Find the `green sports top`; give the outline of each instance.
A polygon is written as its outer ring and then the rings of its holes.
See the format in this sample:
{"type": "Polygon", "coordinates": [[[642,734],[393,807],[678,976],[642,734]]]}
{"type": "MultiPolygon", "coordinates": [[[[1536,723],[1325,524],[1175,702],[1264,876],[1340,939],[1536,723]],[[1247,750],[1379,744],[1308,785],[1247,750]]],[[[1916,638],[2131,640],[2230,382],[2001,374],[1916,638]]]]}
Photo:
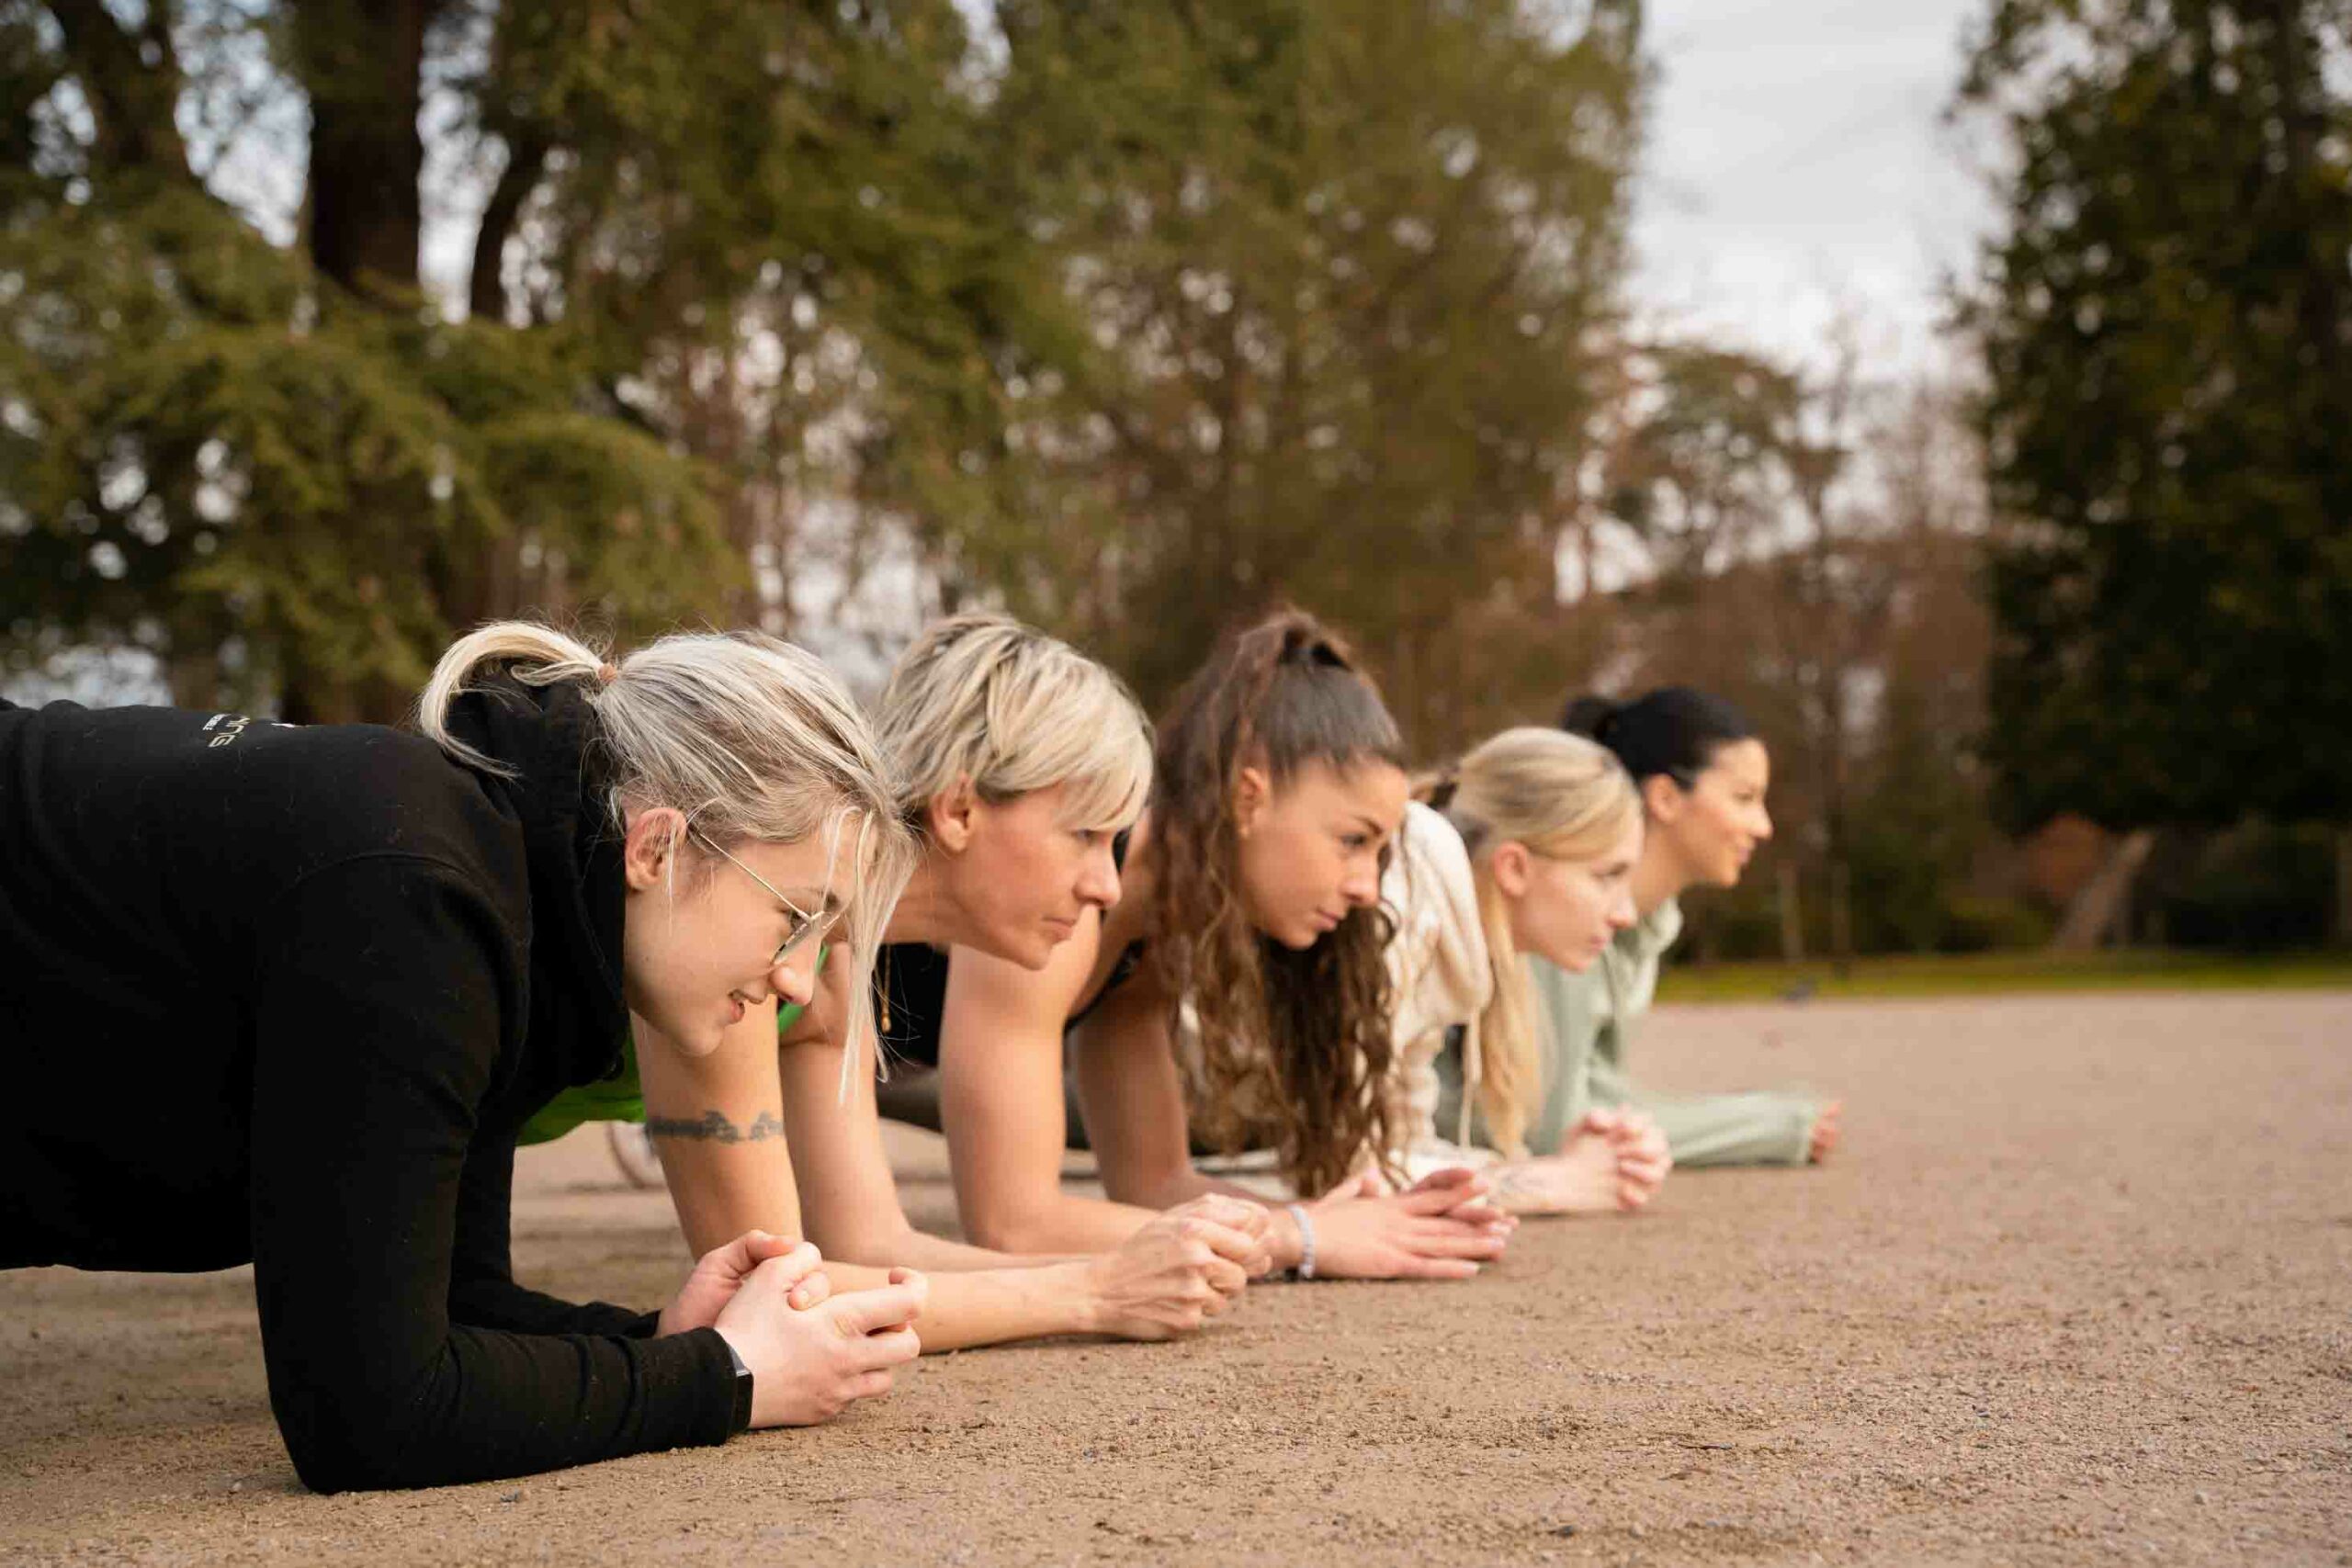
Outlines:
{"type": "MultiPolygon", "coordinates": [[[[567,1089],[534,1113],[523,1125],[517,1136],[518,1147],[553,1141],[588,1122],[642,1122],[645,1112],[633,1034],[623,1040],[621,1068],[610,1077],[567,1089]]],[[[786,1002],[779,1006],[777,1022],[779,1034],[795,1023],[805,1010],[801,1004],[786,1002]]],[[[830,949],[820,947],[816,966],[820,972],[830,949]]]]}

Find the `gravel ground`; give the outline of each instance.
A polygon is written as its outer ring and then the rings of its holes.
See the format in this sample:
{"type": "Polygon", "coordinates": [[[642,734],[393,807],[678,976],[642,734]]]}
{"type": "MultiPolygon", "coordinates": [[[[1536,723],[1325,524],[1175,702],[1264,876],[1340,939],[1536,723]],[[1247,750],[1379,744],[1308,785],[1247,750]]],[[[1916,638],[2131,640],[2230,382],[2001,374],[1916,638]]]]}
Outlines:
{"type": "MultiPolygon", "coordinates": [[[[296,1483],[267,1412],[247,1271],[173,1278],[32,1270],[0,1275],[0,1557],[22,1562],[716,1562],[1414,1564],[1434,1562],[2352,1562],[2352,992],[1666,1009],[1647,1031],[1645,1067],[1662,1088],[1804,1082],[1845,1095],[1849,1143],[1820,1170],[1681,1172],[1642,1218],[1530,1223],[1504,1265],[1464,1285],[1269,1285],[1198,1338],[1175,1346],[1054,1345],[937,1357],[834,1425],[525,1480],[424,1493],[311,1496],[296,1483]]],[[[526,1156],[517,1180],[517,1272],[541,1289],[651,1305],[684,1265],[663,1198],[620,1190],[594,1130],[526,1156]]],[[[896,1149],[919,1221],[949,1220],[937,1143],[910,1132],[896,1149]]]]}

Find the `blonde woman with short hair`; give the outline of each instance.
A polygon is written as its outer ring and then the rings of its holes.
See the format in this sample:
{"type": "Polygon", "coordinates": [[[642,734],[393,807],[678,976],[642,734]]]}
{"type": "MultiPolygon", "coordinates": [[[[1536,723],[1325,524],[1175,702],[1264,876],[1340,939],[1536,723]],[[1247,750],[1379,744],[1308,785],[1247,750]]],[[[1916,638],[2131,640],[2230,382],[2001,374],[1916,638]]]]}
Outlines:
{"type": "Polygon", "coordinates": [[[1400,921],[1388,955],[1396,997],[1402,1162],[1408,1171],[1469,1163],[1492,1180],[1498,1202],[1519,1214],[1638,1209],[1653,1196],[1671,1164],[1657,1129],[1637,1111],[1596,1111],[1555,1134],[1548,1146],[1530,1148],[1526,1133],[1549,1091],[1540,1016],[1524,959],[1537,956],[1571,972],[1590,968],[1616,933],[1634,922],[1630,879],[1641,852],[1644,821],[1640,799],[1625,772],[1604,747],[1553,730],[1521,727],[1491,738],[1420,791],[1384,889],[1400,921]],[[1464,1088],[1455,1116],[1441,1120],[1441,1064],[1453,1069],[1464,1088]]]}
{"type": "MultiPolygon", "coordinates": [[[[648,1123],[690,1244],[751,1226],[808,1233],[823,1249],[834,1277],[856,1283],[863,1266],[910,1265],[933,1271],[921,1337],[928,1351],[1045,1335],[1092,1333],[1153,1340],[1190,1330],[1221,1311],[1267,1263],[1262,1210],[1227,1197],[1209,1197],[1159,1216],[1094,1255],[1046,1260],[989,1251],[918,1232],[904,1217],[880,1138],[874,1073],[845,1038],[876,1016],[859,976],[844,971],[806,1017],[779,1029],[773,1007],[746,1021],[716,1053],[692,1058],[648,1044],[641,1052],[648,1123]]],[[[966,615],[933,625],[900,659],[876,707],[876,734],[891,761],[894,811],[922,850],[890,918],[876,983],[886,1048],[936,1022],[950,946],[1026,970],[1039,970],[1120,896],[1116,840],[1139,814],[1152,777],[1149,735],[1133,699],[1112,673],[1060,642],[999,615],[966,615]]]]}
{"type": "Polygon", "coordinates": [[[812,993],[817,946],[832,931],[835,970],[855,980],[913,857],[879,751],[840,683],[804,651],[759,635],[666,637],[619,659],[545,626],[506,622],[458,640],[424,688],[415,735],[368,725],[288,727],[230,713],[0,706],[0,1018],[35,1102],[92,1111],[21,1124],[0,1147],[0,1265],[191,1270],[252,1263],[271,1404],[299,1476],[315,1490],[424,1485],[511,1476],[820,1419],[889,1385],[891,1367],[913,1357],[923,1282],[902,1270],[874,1290],[836,1295],[815,1251],[778,1230],[714,1236],[678,1295],[656,1314],[560,1302],[518,1286],[509,1265],[509,1196],[516,1129],[560,1089],[611,1072],[634,1014],[658,1027],[681,1062],[708,1058],[744,1013],[812,993]]]}

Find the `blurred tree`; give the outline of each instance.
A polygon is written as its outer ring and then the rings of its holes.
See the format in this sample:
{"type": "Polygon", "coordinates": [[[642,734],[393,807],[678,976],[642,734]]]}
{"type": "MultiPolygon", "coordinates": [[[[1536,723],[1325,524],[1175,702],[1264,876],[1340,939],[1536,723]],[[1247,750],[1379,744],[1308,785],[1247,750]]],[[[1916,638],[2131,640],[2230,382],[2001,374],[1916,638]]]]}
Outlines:
{"type": "Polygon", "coordinates": [[[2015,154],[2002,188],[2007,220],[1962,301],[1962,320],[1982,350],[1987,384],[1982,412],[2003,533],[1990,583],[1996,624],[1988,745],[2005,818],[2020,827],[2072,807],[2112,827],[2231,822],[2252,811],[2284,819],[2352,819],[2352,472],[2342,449],[2352,418],[2352,8],[2340,0],[1995,0],[1974,43],[1961,103],[2005,126],[2015,154]]]}
{"type": "Polygon", "coordinates": [[[498,614],[593,614],[628,634],[695,615],[736,617],[781,597],[745,569],[760,545],[770,578],[782,572],[789,502],[814,452],[856,453],[860,486],[911,506],[955,502],[933,459],[995,420],[986,344],[1041,296],[1017,270],[1025,242],[993,220],[963,16],[950,1],[763,6],[618,0],[327,0],[305,5],[57,2],[0,12],[6,227],[0,230],[0,634],[17,649],[60,637],[150,648],[185,701],[271,698],[296,718],[391,717],[454,629],[498,614]],[[419,262],[430,156],[485,189],[463,291],[469,320],[425,297],[419,262]],[[240,158],[308,170],[296,243],[265,238],[272,214],[231,199],[240,158]],[[271,108],[307,109],[307,128],[269,144],[271,108]]]}
{"type": "Polygon", "coordinates": [[[1555,558],[1574,517],[1617,280],[1640,97],[1636,5],[1265,0],[1227,6],[1136,6],[1089,0],[1008,0],[997,9],[1008,50],[997,105],[1005,159],[1034,173],[1032,222],[1052,253],[1095,352],[1013,367],[1006,387],[1022,406],[1003,449],[967,457],[1026,500],[978,514],[1008,525],[985,534],[955,513],[931,520],[950,568],[1104,652],[1156,700],[1196,662],[1221,625],[1276,597],[1295,598],[1359,635],[1416,742],[1434,752],[1526,708],[1559,679],[1552,641],[1564,621],[1555,558]]]}
{"type": "Polygon", "coordinates": [[[1971,753],[1981,729],[1985,626],[1975,589],[1984,530],[1977,454],[1949,389],[1872,377],[1855,324],[1838,331],[1828,364],[1804,374],[1721,346],[1663,344],[1640,355],[1641,410],[1610,469],[1611,518],[1645,554],[1645,578],[1621,594],[1622,635],[1607,671],[1610,685],[1629,693],[1677,681],[1722,693],[1746,709],[1773,750],[1775,838],[1738,896],[1693,905],[1694,945],[1786,956],[1942,946],[1955,939],[1954,906],[1988,837],[1980,773],[1971,753]]]}

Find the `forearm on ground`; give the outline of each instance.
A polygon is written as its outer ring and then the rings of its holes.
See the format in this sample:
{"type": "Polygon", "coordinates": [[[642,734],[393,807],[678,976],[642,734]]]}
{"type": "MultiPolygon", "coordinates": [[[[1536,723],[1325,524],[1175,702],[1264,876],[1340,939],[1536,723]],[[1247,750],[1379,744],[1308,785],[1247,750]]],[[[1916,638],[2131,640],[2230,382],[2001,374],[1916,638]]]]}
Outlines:
{"type": "MultiPolygon", "coordinates": [[[[1016,1267],[930,1274],[928,1300],[913,1325],[926,1354],[1039,1337],[1094,1332],[1097,1319],[1095,1298],[1082,1261],[1062,1261],[1016,1267]]],[[[888,1283],[888,1269],[829,1260],[823,1265],[836,1293],[873,1288],[888,1283]]]]}

